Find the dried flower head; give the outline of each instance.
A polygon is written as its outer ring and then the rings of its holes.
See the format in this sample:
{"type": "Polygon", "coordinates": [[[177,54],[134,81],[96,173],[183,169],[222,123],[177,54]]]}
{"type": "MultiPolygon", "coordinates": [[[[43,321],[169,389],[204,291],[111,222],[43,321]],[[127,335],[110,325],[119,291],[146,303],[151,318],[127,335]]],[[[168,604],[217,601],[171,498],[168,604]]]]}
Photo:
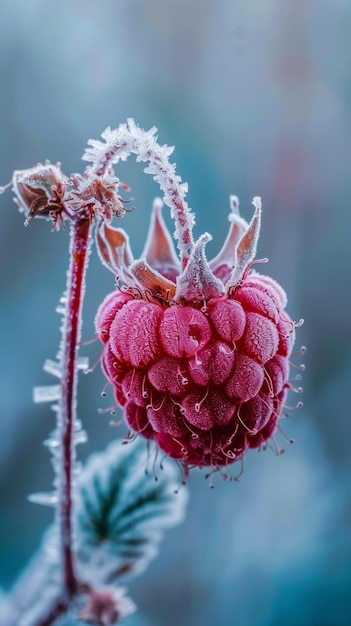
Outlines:
{"type": "Polygon", "coordinates": [[[91,221],[95,218],[101,218],[102,220],[110,222],[113,217],[123,217],[126,212],[125,205],[126,201],[118,194],[119,185],[126,190],[130,190],[127,186],[120,182],[119,179],[112,174],[105,174],[105,176],[100,176],[94,175],[88,168],[84,176],[75,175],[72,179],[74,185],[74,189],[71,193],[70,198],[70,205],[76,210],[84,210],[86,214],[91,221]]]}
{"type": "Polygon", "coordinates": [[[122,217],[126,211],[125,206],[130,200],[123,199],[119,194],[119,188],[129,191],[129,187],[123,183],[110,171],[105,172],[104,175],[98,175],[88,167],[83,175],[74,174],[69,178],[61,172],[60,163],[53,165],[47,160],[44,165],[40,163],[29,169],[15,171],[9,184],[0,188],[0,194],[12,185],[16,203],[22,213],[26,216],[25,223],[26,227],[34,217],[43,217],[52,221],[53,230],[65,225],[65,217],[71,221],[88,219],[91,223],[96,219],[109,222],[114,217],[122,217]]]}
{"type": "Polygon", "coordinates": [[[15,196],[15,200],[19,208],[26,216],[25,225],[28,225],[29,221],[36,216],[43,217],[51,217],[54,229],[58,227],[60,222],[63,223],[64,203],[65,192],[68,179],[61,171],[59,162],[54,166],[47,160],[44,165],[40,163],[30,169],[15,171],[12,179],[13,189],[15,196]]]}

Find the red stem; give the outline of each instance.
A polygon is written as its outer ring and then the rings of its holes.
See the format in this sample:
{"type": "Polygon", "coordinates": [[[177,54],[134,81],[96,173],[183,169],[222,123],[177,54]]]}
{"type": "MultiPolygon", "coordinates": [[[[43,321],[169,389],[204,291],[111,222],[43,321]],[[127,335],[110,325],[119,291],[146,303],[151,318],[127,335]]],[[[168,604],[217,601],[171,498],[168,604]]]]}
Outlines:
{"type": "Polygon", "coordinates": [[[62,348],[62,380],[60,410],[61,424],[62,450],[59,495],[59,508],[58,513],[59,519],[63,577],[63,592],[68,599],[73,597],[77,591],[78,584],[75,573],[72,545],[72,475],[75,457],[75,450],[73,438],[76,419],[76,401],[77,373],[76,362],[80,337],[82,304],[84,289],[84,281],[88,255],[88,246],[90,231],[90,222],[85,219],[71,223],[70,265],[68,274],[67,305],[65,324],[63,331],[62,348]]]}

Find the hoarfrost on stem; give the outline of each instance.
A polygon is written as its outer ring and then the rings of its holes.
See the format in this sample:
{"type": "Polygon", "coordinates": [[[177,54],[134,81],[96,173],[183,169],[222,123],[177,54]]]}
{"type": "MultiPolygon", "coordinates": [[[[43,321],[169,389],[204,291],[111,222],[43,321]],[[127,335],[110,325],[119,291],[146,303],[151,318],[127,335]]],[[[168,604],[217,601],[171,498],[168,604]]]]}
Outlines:
{"type": "Polygon", "coordinates": [[[92,163],[88,176],[104,176],[110,167],[122,160],[126,160],[130,154],[136,154],[138,163],[148,161],[149,165],[143,170],[147,173],[151,174],[164,192],[164,203],[171,208],[171,214],[176,223],[175,237],[178,241],[178,245],[181,255],[183,267],[187,264],[194,244],[192,233],[194,218],[185,200],[185,196],[188,190],[188,184],[182,182],[175,170],[175,164],[170,164],[168,159],[175,149],[166,145],[160,146],[157,142],[156,132],[157,128],[153,127],[148,131],[141,130],[131,117],[126,124],[122,124],[116,129],[107,128],[102,134],[103,142],[96,140],[89,140],[89,146],[83,155],[83,159],[92,163]]]}

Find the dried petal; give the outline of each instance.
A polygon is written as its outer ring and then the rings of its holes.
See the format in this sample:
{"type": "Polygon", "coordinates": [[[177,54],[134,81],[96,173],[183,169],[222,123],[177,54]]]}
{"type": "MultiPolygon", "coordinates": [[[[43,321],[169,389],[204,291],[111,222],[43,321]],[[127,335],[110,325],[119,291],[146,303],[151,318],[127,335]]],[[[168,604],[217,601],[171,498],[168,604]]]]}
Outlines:
{"type": "Polygon", "coordinates": [[[161,301],[168,302],[174,297],[176,289],[175,284],[166,278],[155,269],[154,269],[147,263],[145,259],[135,261],[129,268],[130,273],[135,279],[137,285],[141,287],[142,291],[149,300],[151,297],[157,301],[161,301]]]}
{"type": "Polygon", "coordinates": [[[246,220],[240,216],[239,209],[239,201],[237,197],[232,195],[230,198],[230,204],[231,212],[228,217],[230,224],[228,235],[221,249],[216,257],[209,262],[209,265],[214,274],[224,282],[228,279],[235,262],[235,248],[240,238],[249,226],[246,220]]]}
{"type": "Polygon", "coordinates": [[[127,277],[129,274],[129,266],[133,261],[133,257],[129,243],[129,238],[123,229],[116,229],[102,222],[97,229],[96,237],[97,239],[97,247],[101,260],[106,267],[116,275],[119,277],[127,277]]]}
{"type": "Polygon", "coordinates": [[[140,258],[145,257],[147,262],[165,276],[171,270],[178,275],[180,266],[179,260],[176,254],[172,239],[162,216],[162,210],[163,202],[159,197],[154,199],[153,208],[149,230],[144,250],[140,258]]]}
{"type": "Polygon", "coordinates": [[[260,228],[261,218],[261,200],[257,196],[253,201],[255,208],[255,213],[247,229],[241,237],[235,248],[235,259],[234,268],[230,277],[226,285],[227,289],[234,287],[242,280],[246,271],[249,267],[255,257],[260,228]]]}
{"type": "Polygon", "coordinates": [[[26,226],[32,218],[38,216],[53,219],[54,227],[58,226],[60,220],[63,221],[61,216],[64,210],[63,200],[65,196],[68,180],[66,176],[61,172],[59,163],[54,166],[48,161],[43,165],[40,163],[35,167],[25,170],[15,171],[13,177],[13,190],[15,194],[15,199],[21,211],[25,213],[26,217],[26,226]]]}

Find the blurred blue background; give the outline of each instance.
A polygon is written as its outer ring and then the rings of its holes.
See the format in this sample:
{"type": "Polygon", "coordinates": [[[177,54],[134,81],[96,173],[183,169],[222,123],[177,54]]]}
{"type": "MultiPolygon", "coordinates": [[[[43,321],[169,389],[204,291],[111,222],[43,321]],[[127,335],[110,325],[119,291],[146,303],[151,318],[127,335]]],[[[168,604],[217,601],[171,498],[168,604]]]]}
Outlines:
{"type": "MultiPolygon", "coordinates": [[[[287,435],[298,441],[279,459],[270,451],[248,454],[241,483],[225,484],[215,479],[215,490],[209,490],[202,474],[194,472],[190,480],[191,498],[186,523],[168,533],[160,554],[146,574],[132,582],[131,593],[140,610],[139,624],[157,626],[210,626],[214,624],[252,626],[342,626],[351,623],[350,438],[351,330],[350,326],[351,196],[351,2],[347,0],[106,0],[13,0],[0,2],[0,183],[7,183],[14,169],[24,169],[44,160],[61,161],[64,173],[82,171],[84,164],[80,160],[88,138],[97,138],[107,125],[114,127],[132,116],[144,129],[157,125],[160,143],[174,144],[178,172],[189,185],[188,202],[197,215],[196,236],[208,229],[213,235],[208,254],[217,253],[227,232],[228,196],[233,192],[240,197],[243,216],[250,219],[252,197],[261,194],[264,211],[259,256],[269,256],[270,264],[261,268],[283,284],[289,296],[288,311],[294,319],[305,318],[305,325],[298,330],[297,345],[307,344],[304,407],[283,424],[287,435]]],[[[9,193],[1,196],[0,261],[0,376],[1,394],[0,439],[0,585],[7,589],[38,545],[53,512],[26,502],[27,494],[51,488],[52,475],[49,456],[42,442],[54,426],[54,415],[46,405],[32,405],[32,386],[53,382],[42,370],[43,360],[55,357],[59,339],[59,316],[54,311],[65,284],[68,232],[51,233],[48,223],[37,219],[26,229],[9,193]]],[[[83,459],[93,450],[102,449],[116,432],[109,425],[109,416],[96,413],[107,402],[99,396],[104,382],[98,370],[79,381],[79,414],[89,434],[89,443],[78,450],[83,459]]],[[[133,160],[119,167],[117,174],[131,186],[136,210],[124,219],[136,256],[142,250],[151,204],[159,189],[133,160]]],[[[103,297],[113,289],[113,276],[102,267],[94,250],[88,270],[83,339],[92,338],[94,314],[103,297]]],[[[82,350],[93,361],[98,357],[99,347],[95,344],[82,350]]]]}

